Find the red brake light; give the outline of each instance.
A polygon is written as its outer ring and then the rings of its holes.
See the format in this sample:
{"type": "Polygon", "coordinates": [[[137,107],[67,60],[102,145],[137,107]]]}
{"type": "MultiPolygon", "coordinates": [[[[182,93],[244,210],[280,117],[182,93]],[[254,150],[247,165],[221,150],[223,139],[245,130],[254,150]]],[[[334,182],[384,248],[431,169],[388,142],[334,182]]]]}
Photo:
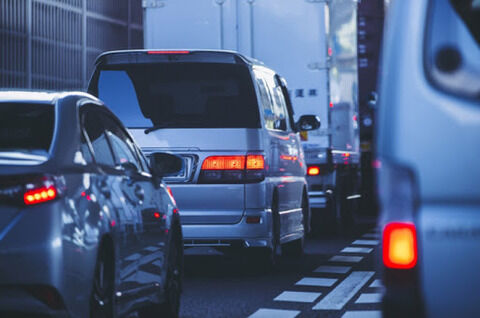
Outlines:
{"type": "Polygon", "coordinates": [[[53,200],[57,197],[57,191],[55,187],[53,186],[49,186],[51,187],[43,187],[36,189],[27,191],[24,195],[24,203],[27,205],[31,205],[53,200]]]}
{"type": "Polygon", "coordinates": [[[245,156],[212,156],[207,158],[206,158],[202,165],[202,170],[244,170],[245,166],[245,156]]]}
{"type": "Polygon", "coordinates": [[[320,174],[320,168],[317,166],[309,166],[307,170],[307,174],[310,176],[315,176],[320,174]]]}
{"type": "Polygon", "coordinates": [[[247,164],[246,166],[247,170],[263,170],[265,164],[263,155],[248,155],[247,158],[247,164]]]}
{"type": "Polygon", "coordinates": [[[158,51],[148,51],[147,54],[179,54],[189,54],[190,52],[191,51],[181,50],[165,51],[161,51],[162,50],[158,51]]]}
{"type": "Polygon", "coordinates": [[[415,225],[411,223],[404,223],[396,222],[394,223],[390,223],[385,226],[383,233],[383,261],[385,266],[389,268],[400,269],[410,269],[416,266],[417,260],[417,246],[415,225]]]}

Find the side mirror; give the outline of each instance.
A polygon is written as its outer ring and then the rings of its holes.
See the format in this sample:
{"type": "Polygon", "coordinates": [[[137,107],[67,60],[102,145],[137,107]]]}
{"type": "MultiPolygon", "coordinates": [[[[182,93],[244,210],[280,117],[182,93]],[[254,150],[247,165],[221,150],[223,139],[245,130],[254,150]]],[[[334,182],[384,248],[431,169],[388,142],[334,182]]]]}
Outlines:
{"type": "Polygon", "coordinates": [[[299,131],[306,131],[319,129],[321,125],[319,117],[314,115],[302,115],[296,124],[296,129],[299,131]]]}
{"type": "Polygon", "coordinates": [[[136,165],[131,162],[127,162],[129,161],[120,164],[120,165],[123,170],[124,170],[126,175],[130,177],[138,173],[138,169],[136,165]]]}
{"type": "Polygon", "coordinates": [[[183,168],[184,163],[183,159],[175,155],[166,153],[157,152],[150,155],[150,166],[154,175],[161,177],[179,173],[183,168]]]}

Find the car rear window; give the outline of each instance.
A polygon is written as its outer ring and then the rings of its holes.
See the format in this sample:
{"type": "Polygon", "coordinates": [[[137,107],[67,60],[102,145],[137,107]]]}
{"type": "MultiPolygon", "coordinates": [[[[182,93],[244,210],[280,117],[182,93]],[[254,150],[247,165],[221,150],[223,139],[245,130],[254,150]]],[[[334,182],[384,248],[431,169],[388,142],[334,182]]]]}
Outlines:
{"type": "Polygon", "coordinates": [[[54,111],[54,106],[49,104],[13,103],[0,103],[0,151],[18,151],[43,155],[47,154],[51,145],[53,136],[55,116],[54,111]]]}
{"type": "Polygon", "coordinates": [[[119,117],[128,128],[148,128],[154,126],[159,126],[167,128],[259,128],[260,124],[258,107],[255,92],[249,70],[246,66],[230,64],[210,63],[159,63],[155,64],[118,65],[108,66],[100,70],[93,88],[110,109],[119,117]]]}

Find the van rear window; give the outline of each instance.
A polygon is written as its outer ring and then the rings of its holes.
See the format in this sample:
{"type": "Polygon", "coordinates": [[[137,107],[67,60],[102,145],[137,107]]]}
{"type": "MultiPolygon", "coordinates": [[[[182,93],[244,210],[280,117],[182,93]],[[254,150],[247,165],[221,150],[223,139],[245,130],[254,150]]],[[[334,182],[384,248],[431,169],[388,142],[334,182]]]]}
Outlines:
{"type": "Polygon", "coordinates": [[[55,115],[54,114],[54,106],[49,104],[11,103],[0,103],[0,151],[17,151],[43,155],[47,154],[51,145],[53,136],[55,115]]]}
{"type": "Polygon", "coordinates": [[[154,126],[169,128],[259,128],[260,124],[258,107],[254,88],[248,68],[242,65],[211,63],[159,63],[155,64],[136,64],[107,66],[97,73],[97,81],[91,89],[96,90],[98,96],[123,122],[129,128],[148,128],[154,126]]]}

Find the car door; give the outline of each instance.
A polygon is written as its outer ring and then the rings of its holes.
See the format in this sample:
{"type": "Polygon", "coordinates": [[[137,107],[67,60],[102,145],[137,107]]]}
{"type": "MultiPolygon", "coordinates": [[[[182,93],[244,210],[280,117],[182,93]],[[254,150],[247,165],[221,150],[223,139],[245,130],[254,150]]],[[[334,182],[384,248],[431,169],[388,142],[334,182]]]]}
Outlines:
{"type": "Polygon", "coordinates": [[[112,114],[102,113],[103,120],[106,126],[106,134],[111,144],[115,159],[116,166],[124,171],[126,177],[123,178],[121,188],[125,198],[135,210],[135,216],[133,224],[138,235],[137,249],[134,253],[138,255],[138,269],[136,281],[141,288],[150,289],[154,289],[161,284],[161,272],[163,260],[163,253],[164,241],[166,236],[165,229],[165,221],[164,216],[166,211],[162,211],[162,197],[160,196],[159,185],[156,185],[145,164],[145,160],[141,160],[141,155],[138,151],[133,141],[119,121],[112,114]]]}
{"type": "MultiPolygon", "coordinates": [[[[91,182],[106,199],[109,204],[104,204],[103,208],[104,212],[109,214],[110,220],[111,232],[114,236],[115,250],[117,256],[116,261],[116,276],[118,283],[117,290],[123,294],[134,287],[134,282],[136,278],[138,263],[138,259],[135,255],[136,245],[136,236],[132,226],[133,215],[135,211],[128,205],[123,197],[120,186],[123,181],[122,173],[115,168],[115,162],[108,139],[106,135],[105,127],[99,114],[99,106],[84,106],[81,113],[82,133],[86,140],[95,162],[102,172],[91,178],[91,182]]],[[[86,200],[89,200],[89,193],[85,193],[86,200]]],[[[85,153],[87,149],[83,149],[84,154],[85,153]]]]}

